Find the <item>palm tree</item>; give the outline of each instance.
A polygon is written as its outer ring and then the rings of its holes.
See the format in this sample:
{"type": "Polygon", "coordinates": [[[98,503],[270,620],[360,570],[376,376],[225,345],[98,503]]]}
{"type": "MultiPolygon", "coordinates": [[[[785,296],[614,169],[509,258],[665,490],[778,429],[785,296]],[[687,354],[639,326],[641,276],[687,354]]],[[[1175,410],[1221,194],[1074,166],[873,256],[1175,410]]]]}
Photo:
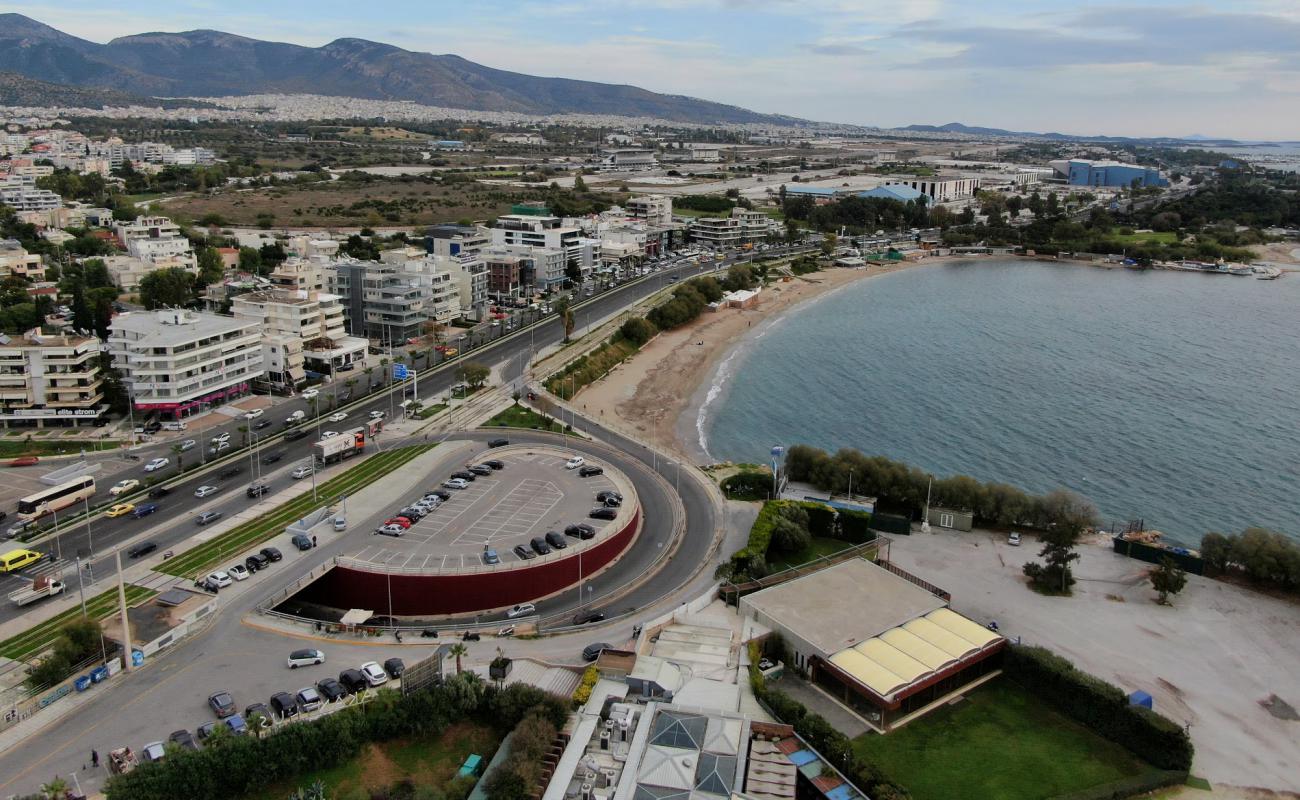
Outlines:
{"type": "Polygon", "coordinates": [[[367,378],[368,392],[373,390],[373,384],[372,375],[374,370],[374,366],[372,365],[366,367],[364,371],[367,378]]]}
{"type": "Polygon", "coordinates": [[[349,391],[350,395],[354,389],[355,385],[358,383],[358,379],[354,378],[350,378],[346,381],[346,385],[349,391]]]}
{"type": "Polygon", "coordinates": [[[180,444],[173,444],[170,449],[175,454],[177,463],[178,472],[183,472],[183,460],[182,455],[184,451],[180,444]]]}
{"type": "Polygon", "coordinates": [[[561,320],[564,328],[564,339],[565,343],[569,342],[574,326],[574,322],[575,316],[572,311],[570,303],[570,299],[566,296],[558,299],[554,305],[554,310],[561,320]]]}
{"type": "Polygon", "coordinates": [[[245,425],[240,425],[237,430],[241,433],[241,447],[246,447],[248,443],[249,426],[245,425]]]}
{"type": "Polygon", "coordinates": [[[318,396],[313,396],[307,401],[311,410],[313,417],[318,416],[318,396]]]}
{"type": "Polygon", "coordinates": [[[456,658],[456,674],[459,675],[462,671],[462,657],[468,655],[468,649],[466,645],[462,643],[457,643],[452,645],[448,652],[456,658]]]}
{"type": "Polygon", "coordinates": [[[57,776],[50,781],[44,784],[40,788],[40,793],[51,800],[65,800],[69,793],[69,787],[67,781],[57,776]]]}

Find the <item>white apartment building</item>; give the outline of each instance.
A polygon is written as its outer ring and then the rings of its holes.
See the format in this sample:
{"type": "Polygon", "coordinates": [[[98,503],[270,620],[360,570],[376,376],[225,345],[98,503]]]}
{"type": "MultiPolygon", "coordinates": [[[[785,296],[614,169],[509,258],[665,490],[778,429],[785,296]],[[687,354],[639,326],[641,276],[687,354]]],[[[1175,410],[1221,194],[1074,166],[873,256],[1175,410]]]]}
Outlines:
{"type": "Polygon", "coordinates": [[[428,318],[424,310],[426,291],[418,285],[412,285],[412,277],[398,264],[367,261],[348,260],[332,263],[326,272],[326,283],[330,293],[339,296],[345,311],[347,328],[351,335],[386,342],[400,342],[421,335],[421,328],[428,318]]]}
{"type": "Polygon", "coordinates": [[[745,243],[764,240],[776,230],[773,221],[764,212],[735,207],[729,217],[700,217],[690,224],[690,235],[692,240],[716,247],[735,247],[745,243]]]}
{"type": "Polygon", "coordinates": [[[672,225],[672,197],[663,195],[646,195],[632,198],[627,201],[625,209],[629,217],[636,219],[643,220],[649,224],[662,225],[672,225]]]}
{"type": "Polygon", "coordinates": [[[231,302],[234,318],[257,321],[262,332],[263,366],[268,383],[286,389],[294,389],[305,380],[308,369],[326,374],[348,368],[355,362],[364,361],[368,341],[346,335],[343,307],[339,296],[320,292],[273,289],[236,295],[231,302]]]}
{"type": "Polygon", "coordinates": [[[331,260],[324,256],[312,256],[307,258],[291,257],[282,262],[268,276],[270,281],[278,288],[300,291],[325,291],[325,274],[331,260]]]}
{"type": "Polygon", "coordinates": [[[184,269],[192,274],[197,275],[198,269],[194,258],[176,257],[172,258],[160,257],[153,260],[144,260],[132,255],[101,256],[116,285],[125,291],[137,291],[145,276],[154,271],[175,267],[184,269]]]}
{"type": "Polygon", "coordinates": [[[62,336],[47,336],[32,332],[21,338],[0,335],[0,422],[6,428],[20,426],[74,426],[93,423],[108,411],[103,399],[99,362],[100,342],[96,337],[62,336]]]}
{"type": "Polygon", "coordinates": [[[296,236],[288,239],[285,243],[286,252],[293,256],[304,258],[310,258],[314,256],[321,256],[332,258],[337,256],[341,246],[340,242],[330,239],[313,238],[308,236],[296,236]]]}
{"type": "MultiPolygon", "coordinates": [[[[462,265],[459,259],[429,255],[387,261],[400,269],[400,275],[407,285],[419,290],[422,303],[422,314],[427,318],[446,325],[463,314],[462,295],[459,281],[462,265]]],[[[470,262],[484,268],[484,297],[486,290],[486,267],[480,259],[472,258],[470,262]]]]}
{"type": "Polygon", "coordinates": [[[565,280],[567,263],[577,264],[584,276],[596,267],[600,245],[599,240],[584,237],[580,228],[564,224],[559,218],[522,215],[505,215],[498,218],[496,227],[491,229],[493,245],[497,247],[520,247],[564,252],[564,263],[557,265],[549,254],[539,257],[535,274],[536,286],[545,291],[565,280]]]}
{"type": "Polygon", "coordinates": [[[181,234],[179,226],[166,217],[141,217],[134,221],[121,223],[116,228],[116,235],[126,248],[129,255],[144,261],[163,266],[197,266],[197,261],[189,240],[181,234]]]}
{"type": "Polygon", "coordinates": [[[42,258],[39,254],[28,253],[18,240],[12,239],[0,240],[0,279],[11,276],[19,276],[34,281],[42,281],[45,277],[45,268],[42,258]]]}
{"type": "Polygon", "coordinates": [[[61,208],[63,204],[62,199],[59,195],[48,190],[35,188],[33,177],[11,176],[0,180],[0,203],[11,207],[20,212],[43,212],[61,208]]]}
{"type": "Polygon", "coordinates": [[[199,413],[247,394],[252,390],[252,382],[263,374],[260,322],[255,320],[181,310],[169,309],[150,312],[133,312],[116,315],[111,322],[108,347],[115,366],[120,370],[136,411],[178,418],[199,413]]]}
{"type": "Polygon", "coordinates": [[[437,256],[460,257],[468,254],[476,255],[492,244],[493,239],[489,229],[471,226],[447,225],[437,225],[426,228],[426,244],[428,251],[437,256]]]}
{"type": "Polygon", "coordinates": [[[645,149],[633,148],[616,148],[602,151],[601,158],[598,169],[603,172],[628,172],[652,170],[658,168],[658,160],[654,151],[645,149]]]}

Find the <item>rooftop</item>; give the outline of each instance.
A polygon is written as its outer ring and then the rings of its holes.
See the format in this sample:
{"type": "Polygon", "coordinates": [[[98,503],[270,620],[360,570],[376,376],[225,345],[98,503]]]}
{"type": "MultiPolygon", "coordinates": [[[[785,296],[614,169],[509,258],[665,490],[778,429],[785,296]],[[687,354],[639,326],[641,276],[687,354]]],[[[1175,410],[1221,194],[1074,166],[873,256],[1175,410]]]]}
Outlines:
{"type": "Polygon", "coordinates": [[[212,314],[169,309],[155,312],[129,312],[115,316],[111,325],[112,332],[121,331],[136,334],[133,343],[140,346],[161,347],[258,328],[257,321],[212,314]]]}
{"type": "Polygon", "coordinates": [[[827,657],[946,606],[944,601],[912,583],[865,559],[853,558],[810,574],[744,597],[741,602],[798,635],[827,657]]]}

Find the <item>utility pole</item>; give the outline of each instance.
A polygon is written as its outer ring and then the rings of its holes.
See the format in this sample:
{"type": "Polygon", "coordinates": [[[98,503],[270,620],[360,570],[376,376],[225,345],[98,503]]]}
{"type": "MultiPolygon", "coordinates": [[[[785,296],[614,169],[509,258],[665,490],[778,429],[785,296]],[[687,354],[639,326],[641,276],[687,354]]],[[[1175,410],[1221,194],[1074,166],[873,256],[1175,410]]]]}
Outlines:
{"type": "Polygon", "coordinates": [[[118,582],[118,597],[120,610],[124,655],[124,664],[126,672],[132,672],[134,668],[132,661],[132,644],[121,558],[121,553],[120,549],[115,552],[115,557],[118,582]]]}
{"type": "Polygon", "coordinates": [[[88,538],[89,558],[93,559],[94,555],[93,550],[93,537],[90,522],[90,511],[88,503],[88,497],[82,499],[85,509],[85,514],[86,530],[88,538]]]}

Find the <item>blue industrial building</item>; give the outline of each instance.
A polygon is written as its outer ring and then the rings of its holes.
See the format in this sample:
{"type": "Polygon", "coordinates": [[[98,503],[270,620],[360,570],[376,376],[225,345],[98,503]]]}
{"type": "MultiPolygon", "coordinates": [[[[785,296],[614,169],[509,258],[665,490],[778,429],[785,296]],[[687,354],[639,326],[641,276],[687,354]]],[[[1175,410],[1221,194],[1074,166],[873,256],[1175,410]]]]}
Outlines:
{"type": "Polygon", "coordinates": [[[890,184],[876,187],[872,189],[860,192],[856,196],[860,198],[876,198],[892,200],[904,203],[912,201],[924,204],[930,202],[930,197],[926,194],[909,186],[901,184],[890,184]]]}
{"type": "Polygon", "coordinates": [[[1072,159],[1051,162],[1051,166],[1059,177],[1064,177],[1069,185],[1103,187],[1131,187],[1136,180],[1139,186],[1167,186],[1168,182],[1156,169],[1113,161],[1096,161],[1072,159]]]}

